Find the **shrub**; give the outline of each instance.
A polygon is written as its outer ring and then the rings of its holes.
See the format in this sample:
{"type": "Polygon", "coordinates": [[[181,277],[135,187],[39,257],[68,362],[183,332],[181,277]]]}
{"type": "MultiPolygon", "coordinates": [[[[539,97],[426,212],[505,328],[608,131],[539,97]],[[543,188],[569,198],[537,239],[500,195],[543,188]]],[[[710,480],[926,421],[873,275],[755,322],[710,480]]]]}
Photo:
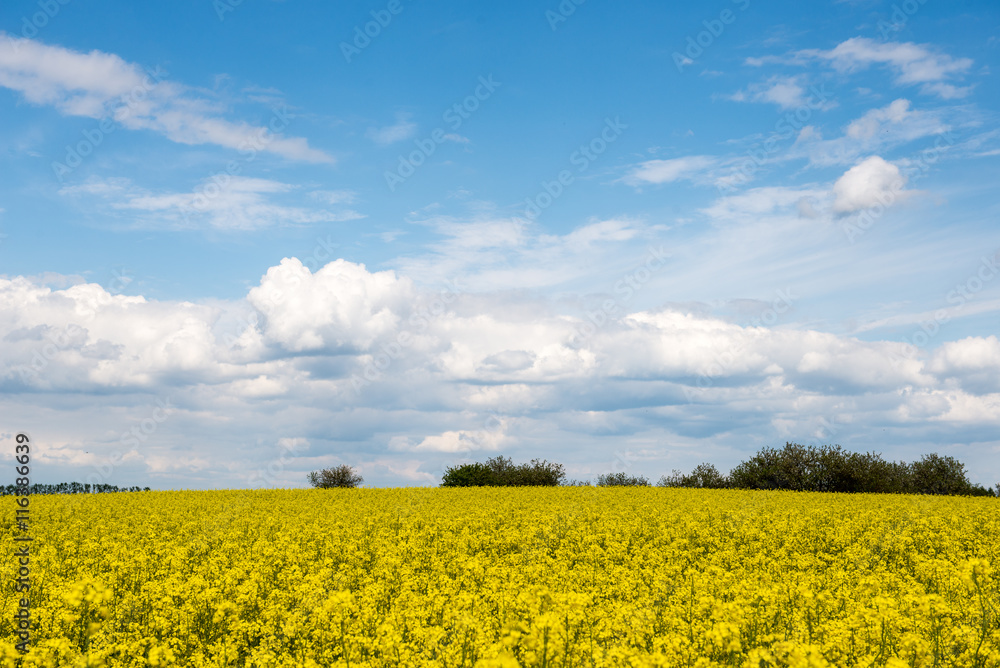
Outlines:
{"type": "Polygon", "coordinates": [[[685,475],[680,471],[675,469],[670,476],[662,476],[656,484],[660,487],[678,487],[711,488],[721,489],[729,486],[729,479],[719,473],[716,467],[709,463],[701,463],[689,475],[685,475]]]}
{"type": "Polygon", "coordinates": [[[647,478],[640,476],[632,476],[622,472],[603,474],[598,476],[596,485],[604,487],[613,486],[649,486],[650,484],[647,478]]]}
{"type": "Polygon", "coordinates": [[[308,480],[313,487],[324,489],[333,488],[357,488],[363,481],[363,477],[355,472],[353,468],[345,464],[334,468],[330,468],[308,473],[308,480]]]}
{"type": "Polygon", "coordinates": [[[552,486],[559,485],[566,476],[562,465],[544,460],[533,459],[530,463],[515,465],[510,458],[498,456],[481,463],[466,464],[446,469],[441,485],[445,487],[468,486],[552,486]]]}

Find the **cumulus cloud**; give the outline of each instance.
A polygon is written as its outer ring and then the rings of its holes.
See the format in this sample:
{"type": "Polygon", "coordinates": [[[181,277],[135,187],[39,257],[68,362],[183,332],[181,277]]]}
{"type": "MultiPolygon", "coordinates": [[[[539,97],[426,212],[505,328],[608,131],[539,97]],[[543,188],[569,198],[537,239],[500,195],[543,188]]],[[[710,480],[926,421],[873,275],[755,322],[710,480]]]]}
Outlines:
{"type": "Polygon", "coordinates": [[[41,406],[61,401],[73,424],[52,437],[55,452],[72,453],[78,448],[139,453],[128,461],[129,471],[163,480],[230,480],[246,462],[282,462],[274,481],[303,485],[303,471],[336,459],[382,472],[405,471],[405,480],[429,480],[444,462],[434,456],[476,452],[537,453],[546,446],[572,460],[598,457],[612,445],[644,449],[654,461],[667,462],[669,452],[654,444],[666,440],[691,446],[744,428],[778,437],[816,432],[817,425],[892,425],[901,432],[943,423],[970,430],[998,424],[996,374],[1000,348],[995,337],[948,343],[933,353],[907,357],[900,343],[861,340],[810,329],[740,325],[677,306],[622,311],[602,319],[562,311],[536,297],[456,292],[448,303],[392,271],[374,271],[340,258],[311,273],[298,259],[288,258],[268,271],[246,299],[209,305],[117,295],[87,282],[56,290],[19,277],[0,279],[0,405],[30,420],[42,420],[41,406]],[[76,415],[72,398],[82,393],[102,410],[76,415]],[[205,434],[205,443],[187,458],[183,433],[205,434]],[[170,419],[158,422],[156,399],[169,406],[170,419]],[[592,434],[579,431],[582,414],[592,425],[605,425],[592,434]],[[424,469],[412,462],[426,456],[424,469]]]}
{"type": "Polygon", "coordinates": [[[904,193],[902,192],[907,180],[900,172],[898,167],[878,156],[871,156],[848,170],[835,183],[833,187],[834,200],[833,210],[838,213],[850,213],[880,205],[886,206],[898,200],[904,193]]]}
{"type": "Polygon", "coordinates": [[[257,286],[248,293],[248,301],[266,317],[265,340],[279,344],[286,350],[297,352],[312,350],[360,351],[369,348],[374,340],[397,328],[402,318],[408,313],[413,297],[412,283],[407,279],[400,279],[391,271],[369,273],[363,265],[340,260],[329,263],[314,274],[296,258],[285,258],[278,266],[270,268],[257,286]]]}
{"type": "Polygon", "coordinates": [[[210,144],[246,151],[265,151],[293,160],[315,163],[331,163],[334,159],[323,151],[310,147],[306,139],[299,137],[286,137],[276,130],[288,125],[288,109],[277,108],[268,127],[227,120],[223,117],[225,110],[221,105],[180,84],[166,80],[166,73],[159,68],[148,71],[115,55],[96,50],[86,53],[0,33],[0,85],[20,93],[32,104],[52,106],[64,114],[98,119],[111,118],[126,128],[152,130],[175,142],[189,145],[210,144]]]}
{"type": "Polygon", "coordinates": [[[994,334],[987,337],[968,337],[959,341],[947,342],[936,350],[930,364],[930,368],[941,377],[957,380],[963,387],[970,387],[981,393],[1000,392],[1000,341],[994,334]]]}

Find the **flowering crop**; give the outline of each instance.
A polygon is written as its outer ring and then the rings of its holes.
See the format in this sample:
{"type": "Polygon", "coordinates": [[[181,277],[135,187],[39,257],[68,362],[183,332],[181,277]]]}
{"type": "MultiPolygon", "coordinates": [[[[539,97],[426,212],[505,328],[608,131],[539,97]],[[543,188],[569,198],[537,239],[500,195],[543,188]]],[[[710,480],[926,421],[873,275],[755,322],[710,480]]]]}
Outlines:
{"type": "MultiPolygon", "coordinates": [[[[37,497],[33,499],[31,612],[34,638],[24,666],[741,666],[941,666],[1000,667],[1000,503],[998,499],[643,488],[504,488],[213,491],[37,497]]],[[[21,595],[5,594],[0,622],[0,665],[13,666],[18,655],[13,615],[21,595]]],[[[13,502],[1,528],[7,556],[14,554],[13,502]]],[[[2,561],[7,584],[16,579],[16,558],[2,561]]]]}

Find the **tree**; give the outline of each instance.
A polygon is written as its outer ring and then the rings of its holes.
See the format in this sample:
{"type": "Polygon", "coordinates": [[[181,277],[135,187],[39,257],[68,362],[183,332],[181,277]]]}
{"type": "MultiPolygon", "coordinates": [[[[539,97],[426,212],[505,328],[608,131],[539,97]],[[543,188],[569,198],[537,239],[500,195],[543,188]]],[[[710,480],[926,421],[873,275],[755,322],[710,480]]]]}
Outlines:
{"type": "Polygon", "coordinates": [[[922,456],[921,461],[911,464],[914,492],[921,494],[964,494],[969,492],[971,486],[966,476],[964,464],[951,456],[941,456],[936,453],[922,456]]]}
{"type": "Polygon", "coordinates": [[[357,488],[363,481],[363,477],[359,474],[355,472],[353,468],[345,464],[337,467],[310,472],[307,477],[309,482],[314,487],[323,489],[334,488],[357,488]]]}

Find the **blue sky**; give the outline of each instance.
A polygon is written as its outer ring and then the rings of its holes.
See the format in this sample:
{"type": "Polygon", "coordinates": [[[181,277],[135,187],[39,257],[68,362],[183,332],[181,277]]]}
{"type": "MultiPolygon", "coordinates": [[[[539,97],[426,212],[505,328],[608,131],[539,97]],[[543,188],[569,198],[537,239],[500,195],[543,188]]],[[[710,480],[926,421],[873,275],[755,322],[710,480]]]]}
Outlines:
{"type": "Polygon", "coordinates": [[[73,479],[167,487],[303,486],[307,470],[349,462],[373,485],[435,484],[446,465],[495,455],[563,461],[575,479],[623,469],[652,478],[708,460],[726,470],[763,445],[835,443],[908,461],[932,451],[961,458],[979,483],[1000,481],[1000,377],[997,162],[1000,152],[997,90],[1000,8],[990,2],[830,2],[809,9],[788,3],[509,3],[208,1],[144,4],[43,0],[0,7],[0,133],[5,177],[0,184],[0,395],[6,434],[27,431],[40,443],[37,476],[51,482],[73,479]]]}

